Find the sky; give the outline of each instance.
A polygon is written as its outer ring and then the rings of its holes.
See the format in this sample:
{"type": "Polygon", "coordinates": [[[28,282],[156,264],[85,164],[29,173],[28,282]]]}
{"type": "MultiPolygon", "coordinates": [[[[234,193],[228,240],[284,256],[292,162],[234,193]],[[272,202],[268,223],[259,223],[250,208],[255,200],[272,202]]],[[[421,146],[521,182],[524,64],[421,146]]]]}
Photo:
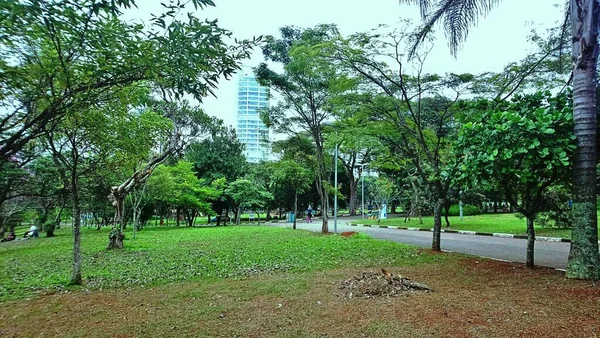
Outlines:
{"type": "MultiPolygon", "coordinates": [[[[401,19],[409,19],[419,22],[420,16],[417,6],[400,5],[398,0],[374,0],[370,1],[344,0],[309,0],[297,1],[275,0],[214,0],[216,6],[194,12],[195,17],[210,19],[218,19],[220,27],[230,30],[236,38],[243,39],[261,35],[278,35],[278,28],[288,25],[303,27],[313,27],[319,24],[336,23],[344,37],[357,32],[364,32],[383,24],[394,25],[401,19]]],[[[533,27],[540,31],[558,25],[563,18],[563,8],[564,0],[503,0],[488,16],[479,21],[478,25],[470,30],[466,43],[455,58],[451,56],[441,26],[435,34],[436,42],[425,66],[425,71],[433,73],[480,73],[486,71],[500,71],[508,63],[520,60],[533,50],[533,45],[526,40],[533,27]]],[[[208,114],[222,118],[226,124],[235,126],[235,119],[237,96],[235,79],[221,82],[216,92],[217,98],[210,97],[205,99],[202,106],[208,114]]],[[[160,3],[164,0],[137,0],[138,8],[128,10],[125,14],[125,19],[148,21],[152,13],[161,13],[163,9],[160,3]]],[[[255,66],[263,61],[261,52],[258,48],[250,59],[244,61],[244,65],[255,66]]]]}

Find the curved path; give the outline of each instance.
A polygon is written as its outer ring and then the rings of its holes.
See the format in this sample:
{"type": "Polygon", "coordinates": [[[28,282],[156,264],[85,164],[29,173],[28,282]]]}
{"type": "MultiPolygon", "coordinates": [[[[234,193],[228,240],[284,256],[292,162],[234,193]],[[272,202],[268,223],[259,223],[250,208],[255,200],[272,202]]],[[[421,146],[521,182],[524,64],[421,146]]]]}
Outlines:
{"type": "MultiPolygon", "coordinates": [[[[526,249],[526,240],[522,239],[505,238],[447,233],[442,233],[441,242],[442,250],[456,252],[489,258],[525,263],[526,249]]],[[[375,238],[427,248],[431,247],[432,232],[403,230],[384,228],[356,227],[346,225],[350,218],[340,218],[338,222],[338,232],[353,231],[366,233],[375,238]]],[[[565,269],[571,243],[538,241],[535,245],[535,261],[536,265],[560,269],[565,269]]],[[[313,223],[298,223],[296,228],[306,230],[320,232],[321,224],[318,219],[313,223]]],[[[286,223],[269,223],[270,226],[286,227],[286,223]]],[[[333,220],[330,218],[329,229],[333,233],[333,220]]]]}

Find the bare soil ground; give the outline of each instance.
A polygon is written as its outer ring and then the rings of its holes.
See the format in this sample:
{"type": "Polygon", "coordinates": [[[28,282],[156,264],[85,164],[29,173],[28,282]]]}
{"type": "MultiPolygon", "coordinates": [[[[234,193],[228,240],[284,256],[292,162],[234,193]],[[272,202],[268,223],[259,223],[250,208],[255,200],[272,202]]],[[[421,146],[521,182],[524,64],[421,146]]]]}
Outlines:
{"type": "MultiPolygon", "coordinates": [[[[559,272],[542,268],[527,270],[522,265],[470,258],[455,261],[407,267],[384,267],[392,273],[430,286],[435,292],[403,292],[393,297],[349,298],[340,293],[343,282],[363,273],[366,269],[339,269],[301,274],[291,273],[252,277],[241,280],[220,280],[169,284],[156,287],[102,290],[48,295],[0,304],[0,337],[310,337],[594,337],[600,333],[600,288],[588,282],[568,280],[559,272]]],[[[372,271],[379,272],[382,267],[373,267],[372,271]]]]}

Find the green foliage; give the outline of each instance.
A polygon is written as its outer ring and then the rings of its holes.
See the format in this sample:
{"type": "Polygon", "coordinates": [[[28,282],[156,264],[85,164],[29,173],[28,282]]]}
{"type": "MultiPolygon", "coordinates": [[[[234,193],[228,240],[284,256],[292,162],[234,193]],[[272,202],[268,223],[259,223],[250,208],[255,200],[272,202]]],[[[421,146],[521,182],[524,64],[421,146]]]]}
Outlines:
{"type": "MultiPolygon", "coordinates": [[[[478,215],[482,213],[480,208],[476,206],[467,204],[463,204],[463,215],[466,216],[471,216],[478,215]]],[[[448,215],[451,216],[459,216],[460,214],[460,209],[459,205],[452,205],[449,210],[448,215]]]]}
{"type": "Polygon", "coordinates": [[[178,208],[194,209],[204,212],[210,212],[211,208],[208,201],[218,196],[217,186],[223,182],[217,180],[211,185],[207,185],[203,184],[203,180],[198,179],[193,169],[192,162],[180,161],[174,166],[162,166],[158,167],[150,178],[148,183],[151,196],[156,200],[178,208]]]}
{"type": "MultiPolygon", "coordinates": [[[[214,90],[220,77],[228,78],[239,68],[238,61],[248,57],[251,49],[258,41],[235,41],[234,46],[225,43],[232,33],[219,27],[216,21],[202,21],[189,12],[183,19],[176,14],[186,9],[180,1],[163,4],[164,12],[155,14],[148,24],[120,20],[120,11],[133,5],[135,1],[75,1],[30,0],[26,1],[5,1],[0,4],[0,79],[3,84],[0,93],[0,103],[5,109],[2,113],[3,121],[0,125],[0,157],[10,156],[20,151],[27,143],[43,134],[47,127],[60,120],[68,112],[89,110],[97,104],[124,100],[134,85],[160,90],[161,94],[178,99],[187,93],[200,100],[214,90]]],[[[211,0],[192,0],[195,7],[214,6],[211,0]]]]}
{"type": "Polygon", "coordinates": [[[300,194],[308,190],[314,179],[313,173],[301,165],[294,161],[288,160],[277,162],[273,165],[275,165],[274,177],[273,178],[276,183],[282,186],[288,186],[297,193],[300,194]]]}
{"type": "Polygon", "coordinates": [[[533,95],[517,96],[510,102],[501,102],[497,103],[482,101],[474,103],[471,110],[472,115],[466,117],[458,141],[458,148],[460,172],[458,180],[472,186],[480,184],[488,186],[497,182],[504,190],[506,197],[516,206],[516,195],[520,196],[519,211],[534,214],[541,210],[544,192],[551,186],[557,184],[568,184],[571,177],[571,160],[576,146],[573,131],[572,110],[566,95],[555,97],[548,93],[538,93],[533,95]]]}
{"type": "Polygon", "coordinates": [[[244,146],[237,138],[235,129],[223,127],[212,132],[210,137],[196,143],[192,144],[186,152],[186,159],[194,164],[194,169],[199,177],[207,180],[210,182],[216,179],[225,177],[228,181],[234,181],[245,173],[247,165],[246,160],[243,154],[244,146]]]}
{"type": "Polygon", "coordinates": [[[267,191],[264,187],[246,179],[239,179],[230,183],[226,190],[226,194],[232,198],[239,207],[243,208],[248,208],[252,210],[256,210],[264,208],[270,200],[274,198],[272,194],[267,191]]]}
{"type": "MultiPolygon", "coordinates": [[[[190,280],[202,280],[218,278],[243,277],[257,273],[264,274],[282,272],[293,273],[331,268],[403,265],[409,265],[442,259],[453,259],[452,256],[431,256],[422,254],[415,248],[391,242],[376,240],[363,235],[346,238],[338,236],[322,236],[314,233],[277,228],[244,226],[240,227],[198,228],[148,228],[121,251],[105,251],[107,230],[83,229],[82,240],[83,262],[86,282],[85,289],[104,289],[114,287],[145,286],[190,280]]],[[[32,241],[19,241],[0,245],[0,300],[29,297],[40,291],[65,291],[71,263],[63,257],[70,255],[71,239],[70,230],[65,229],[58,232],[55,238],[32,241]]]]}

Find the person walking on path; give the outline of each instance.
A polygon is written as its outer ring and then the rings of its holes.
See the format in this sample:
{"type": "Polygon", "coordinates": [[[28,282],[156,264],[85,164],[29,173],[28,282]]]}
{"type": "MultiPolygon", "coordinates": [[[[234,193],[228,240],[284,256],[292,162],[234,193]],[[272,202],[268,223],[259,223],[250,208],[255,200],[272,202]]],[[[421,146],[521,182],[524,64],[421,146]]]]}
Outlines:
{"type": "Polygon", "coordinates": [[[313,211],[311,206],[309,204],[307,211],[307,221],[308,223],[312,223],[312,215],[313,211]]]}

